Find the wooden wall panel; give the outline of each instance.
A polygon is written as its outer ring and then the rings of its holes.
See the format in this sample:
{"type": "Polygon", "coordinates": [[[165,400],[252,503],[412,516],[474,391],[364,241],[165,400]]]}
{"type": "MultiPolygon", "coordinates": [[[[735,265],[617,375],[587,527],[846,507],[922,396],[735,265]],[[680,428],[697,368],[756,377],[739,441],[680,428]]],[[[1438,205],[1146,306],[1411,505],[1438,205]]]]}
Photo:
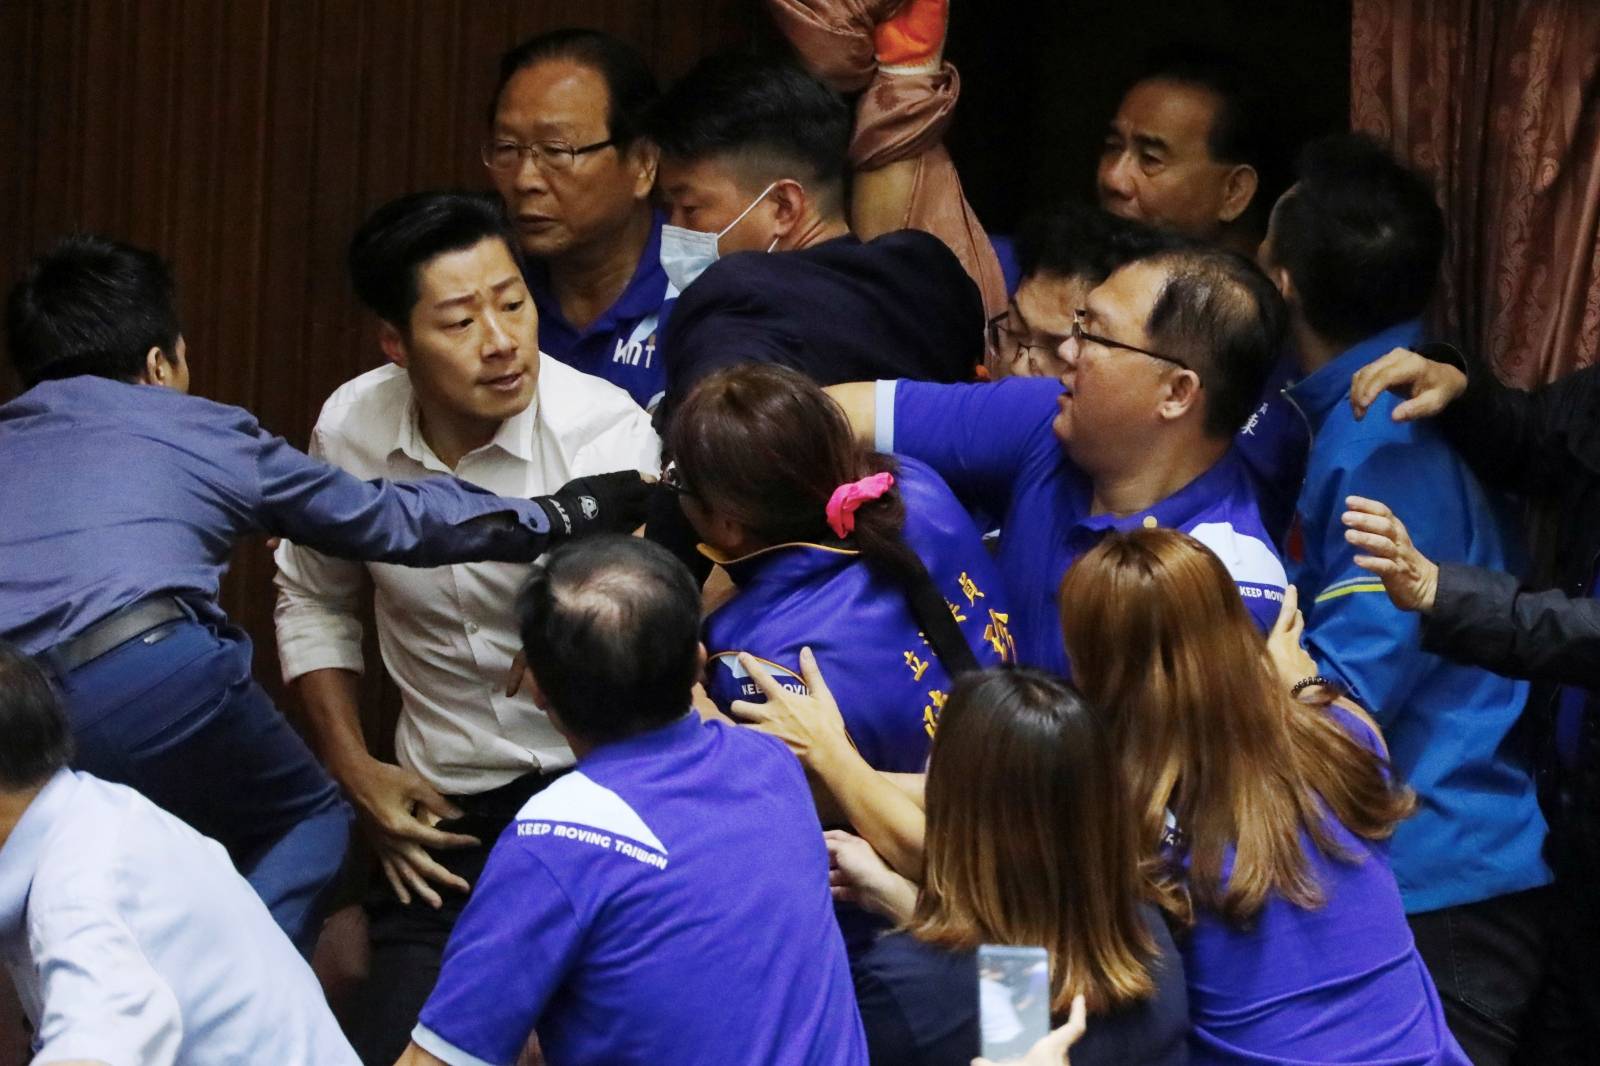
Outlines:
{"type": "MultiPolygon", "coordinates": [[[[154,248],[174,262],[196,393],[253,410],[267,427],[302,445],[327,394],[381,358],[343,275],[345,244],[366,211],[397,194],[430,187],[489,187],[477,150],[500,53],[530,34],[570,24],[607,29],[639,47],[664,79],[680,73],[705,51],[749,42],[762,19],[755,0],[0,0],[0,286],[7,287],[28,258],[66,232],[92,230],[154,248]]],[[[272,564],[263,544],[242,545],[224,586],[224,606],[257,641],[257,675],[280,695],[272,636],[272,564]]],[[[369,670],[366,699],[371,722],[393,693],[369,670]]],[[[9,368],[0,372],[0,400],[15,393],[9,368]]]]}

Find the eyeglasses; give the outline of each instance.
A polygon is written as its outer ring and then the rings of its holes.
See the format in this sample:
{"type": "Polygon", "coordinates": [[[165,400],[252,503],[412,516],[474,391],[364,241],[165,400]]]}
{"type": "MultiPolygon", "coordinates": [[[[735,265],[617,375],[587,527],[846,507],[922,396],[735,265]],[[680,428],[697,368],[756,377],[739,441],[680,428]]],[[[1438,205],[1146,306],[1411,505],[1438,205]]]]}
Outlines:
{"type": "Polygon", "coordinates": [[[667,462],[663,468],[658,483],[677,495],[685,497],[694,497],[694,493],[685,483],[677,467],[675,459],[667,462]]]}
{"type": "Polygon", "coordinates": [[[531,157],[539,168],[546,173],[563,172],[573,169],[578,157],[616,145],[615,138],[608,139],[579,147],[560,141],[545,141],[527,144],[508,139],[495,139],[484,142],[480,151],[482,161],[490,170],[501,173],[514,173],[520,170],[525,159],[531,157]]]}
{"type": "Polygon", "coordinates": [[[986,322],[986,337],[990,352],[1011,364],[1024,357],[1033,360],[1029,353],[1036,349],[1044,351],[1047,355],[1057,350],[1066,338],[1044,334],[1045,340],[1036,343],[1024,340],[1025,335],[1009,326],[1013,311],[1009,308],[986,322]]]}
{"type": "Polygon", "coordinates": [[[1079,346],[1086,342],[1110,349],[1117,349],[1129,351],[1170,363],[1199,375],[1187,362],[1179,358],[1132,345],[1094,334],[1089,333],[1083,329],[1083,321],[1087,313],[1087,309],[1078,309],[1075,313],[1070,339],[1079,346]]]}

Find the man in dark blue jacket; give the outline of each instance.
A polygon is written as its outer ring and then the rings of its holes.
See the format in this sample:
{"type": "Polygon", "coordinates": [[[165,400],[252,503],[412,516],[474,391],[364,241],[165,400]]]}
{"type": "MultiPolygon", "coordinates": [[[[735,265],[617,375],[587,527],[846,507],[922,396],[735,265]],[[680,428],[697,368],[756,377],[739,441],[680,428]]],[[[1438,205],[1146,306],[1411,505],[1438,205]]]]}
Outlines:
{"type": "Polygon", "coordinates": [[[851,112],[834,93],[795,66],[737,55],[705,59],[664,94],[650,121],[650,135],[661,150],[658,185],[671,215],[662,235],[662,263],[679,295],[661,339],[668,369],[663,418],[697,380],[719,367],[745,361],[775,362],[800,370],[824,385],[877,378],[908,378],[949,382],[970,379],[983,356],[984,315],[978,289],[946,244],[923,231],[897,231],[864,243],[852,234],[845,213],[845,171],[851,112]]]}

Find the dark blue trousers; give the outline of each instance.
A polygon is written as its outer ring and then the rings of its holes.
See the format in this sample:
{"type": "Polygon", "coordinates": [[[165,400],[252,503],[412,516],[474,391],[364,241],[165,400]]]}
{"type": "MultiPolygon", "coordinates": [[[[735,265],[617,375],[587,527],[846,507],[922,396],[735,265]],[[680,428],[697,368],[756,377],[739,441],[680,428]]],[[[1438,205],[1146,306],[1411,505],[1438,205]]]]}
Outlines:
{"type": "Polygon", "coordinates": [[[320,928],[322,899],[343,863],[352,820],[350,810],[310,750],[251,676],[252,646],[242,632],[229,628],[218,632],[200,622],[181,620],[157,628],[59,678],[77,746],[76,768],[131,787],[225,847],[241,874],[251,883],[282,929],[308,955],[320,928]]]}

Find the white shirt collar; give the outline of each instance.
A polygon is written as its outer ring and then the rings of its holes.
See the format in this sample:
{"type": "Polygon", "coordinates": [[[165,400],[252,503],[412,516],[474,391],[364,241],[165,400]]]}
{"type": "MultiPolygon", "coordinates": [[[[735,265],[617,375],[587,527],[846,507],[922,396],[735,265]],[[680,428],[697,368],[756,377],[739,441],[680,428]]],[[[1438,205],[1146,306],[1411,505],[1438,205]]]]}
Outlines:
{"type": "MultiPolygon", "coordinates": [[[[534,394],[529,403],[521,412],[503,421],[492,439],[483,448],[496,447],[524,463],[534,459],[533,437],[538,427],[540,396],[545,384],[543,369],[545,359],[542,353],[539,358],[541,370],[534,394]]],[[[442,472],[451,472],[427,443],[420,428],[420,411],[414,389],[408,389],[405,413],[396,426],[395,440],[390,454],[399,451],[426,468],[442,472]]],[[[481,448],[468,453],[475,455],[481,448]]]]}

